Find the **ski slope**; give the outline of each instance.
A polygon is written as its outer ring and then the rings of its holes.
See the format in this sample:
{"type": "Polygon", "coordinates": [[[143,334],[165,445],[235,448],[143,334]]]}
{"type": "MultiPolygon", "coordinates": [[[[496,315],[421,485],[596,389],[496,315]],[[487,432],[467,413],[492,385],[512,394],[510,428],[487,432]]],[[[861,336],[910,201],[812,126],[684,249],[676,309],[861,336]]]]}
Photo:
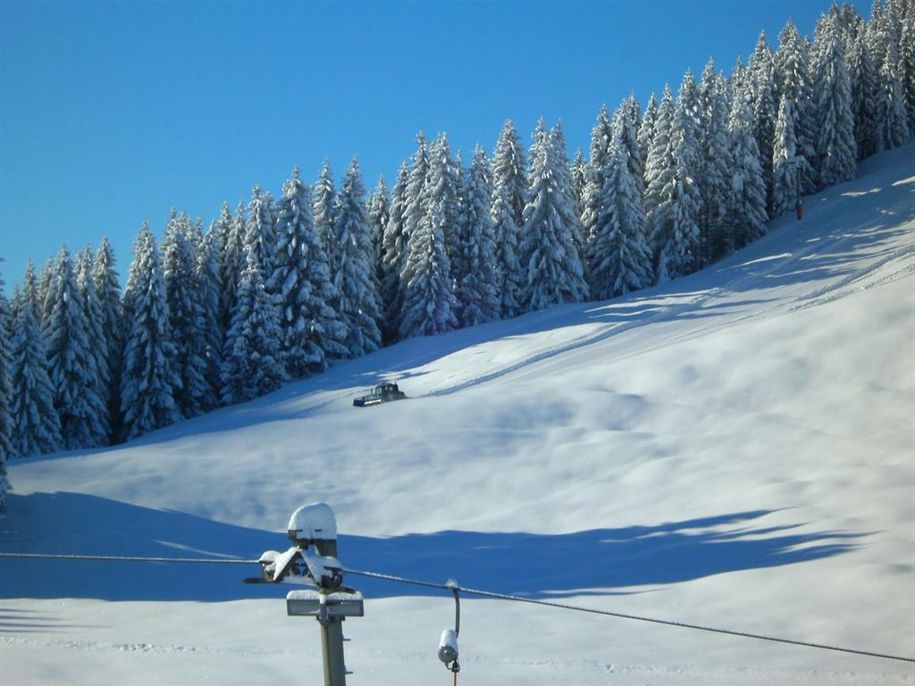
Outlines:
{"type": "MultiPolygon", "coordinates": [[[[190,420],[116,448],[13,461],[9,474],[16,489],[0,522],[0,551],[256,558],[266,548],[283,548],[288,515],[300,504],[323,499],[336,510],[343,564],[379,571],[622,612],[915,657],[915,180],[915,146],[910,145],[862,163],[857,179],[806,199],[805,219],[778,219],[764,239],[698,274],[614,301],[567,306],[432,338],[409,340],[254,401],[190,420]],[[411,399],[366,409],[352,408],[351,399],[381,379],[397,380],[411,399]]],[[[315,621],[285,617],[285,587],[241,585],[256,567],[0,560],[0,671],[4,684],[321,684],[320,643],[315,621]]],[[[460,685],[915,684],[913,665],[492,600],[466,599],[462,604],[460,685]]],[[[366,616],[344,624],[351,686],[451,684],[435,655],[439,634],[453,622],[453,601],[444,593],[352,577],[366,597],[366,616]]]]}

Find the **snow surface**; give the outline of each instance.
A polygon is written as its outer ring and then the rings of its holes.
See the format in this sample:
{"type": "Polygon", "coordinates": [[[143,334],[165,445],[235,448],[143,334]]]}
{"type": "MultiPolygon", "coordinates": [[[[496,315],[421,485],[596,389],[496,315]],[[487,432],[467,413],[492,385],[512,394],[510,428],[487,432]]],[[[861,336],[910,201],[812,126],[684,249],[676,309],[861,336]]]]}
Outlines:
{"type": "MultiPolygon", "coordinates": [[[[294,508],[317,499],[333,505],[339,528],[339,558],[350,567],[550,599],[593,607],[915,657],[915,175],[915,145],[866,161],[856,180],[807,199],[803,223],[783,217],[765,238],[697,275],[613,301],[562,307],[432,338],[412,339],[261,398],[155,432],[124,446],[12,462],[13,494],[0,522],[0,551],[256,558],[287,543],[284,526],[294,508]],[[383,379],[397,380],[411,399],[367,409],[352,408],[351,398],[383,379]]],[[[285,616],[286,586],[241,584],[258,566],[0,560],[0,669],[3,684],[320,684],[319,630],[314,620],[285,616]]],[[[719,684],[914,684],[912,665],[493,600],[462,599],[460,684],[715,686],[719,684]]],[[[347,576],[366,597],[364,617],[346,621],[348,684],[379,686],[452,683],[436,656],[436,640],[455,618],[452,594],[347,576]]]]}

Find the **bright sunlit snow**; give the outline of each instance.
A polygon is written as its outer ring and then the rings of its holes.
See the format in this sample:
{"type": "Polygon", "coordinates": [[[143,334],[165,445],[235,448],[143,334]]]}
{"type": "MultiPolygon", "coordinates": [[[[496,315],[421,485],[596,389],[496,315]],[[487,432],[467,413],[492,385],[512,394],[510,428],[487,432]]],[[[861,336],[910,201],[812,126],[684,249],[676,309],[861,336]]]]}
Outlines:
{"type": "MultiPolygon", "coordinates": [[[[340,533],[338,557],[347,566],[537,598],[877,652],[915,656],[915,424],[915,147],[909,145],[861,164],[857,179],[807,199],[804,221],[785,216],[752,246],[688,278],[612,301],[566,306],[435,337],[411,339],[248,403],[185,421],[120,447],[12,461],[9,507],[0,517],[0,551],[258,558],[263,551],[288,548],[285,525],[300,504],[323,500],[334,508],[340,533]],[[351,400],[381,380],[396,380],[409,399],[362,409],[351,400]]],[[[258,566],[1,560],[0,565],[0,661],[3,684],[316,684],[321,682],[320,639],[314,619],[286,616],[286,586],[244,585],[241,579],[259,574],[258,566]]],[[[460,685],[912,684],[911,665],[500,601],[462,598],[460,685]]],[[[438,638],[454,623],[452,595],[358,577],[345,578],[365,595],[365,617],[346,620],[348,684],[371,686],[452,683],[436,656],[438,638]]]]}

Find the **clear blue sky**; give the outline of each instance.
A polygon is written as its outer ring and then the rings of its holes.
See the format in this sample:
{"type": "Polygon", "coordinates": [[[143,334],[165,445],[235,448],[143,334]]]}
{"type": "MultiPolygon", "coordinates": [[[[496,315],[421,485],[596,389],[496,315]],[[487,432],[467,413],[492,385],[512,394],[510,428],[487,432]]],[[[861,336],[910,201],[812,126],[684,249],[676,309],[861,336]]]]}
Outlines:
{"type": "MultiPolygon", "coordinates": [[[[541,114],[551,123],[561,117],[572,151],[587,147],[590,128],[602,102],[613,108],[632,91],[643,102],[667,82],[677,87],[687,67],[699,73],[710,55],[729,72],[737,56],[748,56],[761,29],[767,31],[772,46],[789,16],[809,36],[828,0],[701,0],[573,2],[337,2],[333,3],[161,2],[0,2],[0,257],[8,295],[30,256],[38,267],[65,242],[74,250],[110,235],[124,279],[134,236],[145,217],[160,235],[171,206],[210,221],[225,199],[233,208],[257,183],[277,194],[294,163],[300,165],[306,180],[316,177],[323,159],[329,157],[338,178],[356,153],[370,189],[382,172],[390,185],[401,161],[413,152],[416,131],[447,131],[454,146],[469,154],[477,142],[491,150],[504,120],[512,117],[526,140],[541,114]]],[[[862,16],[869,14],[869,1],[855,3],[862,16]]]]}

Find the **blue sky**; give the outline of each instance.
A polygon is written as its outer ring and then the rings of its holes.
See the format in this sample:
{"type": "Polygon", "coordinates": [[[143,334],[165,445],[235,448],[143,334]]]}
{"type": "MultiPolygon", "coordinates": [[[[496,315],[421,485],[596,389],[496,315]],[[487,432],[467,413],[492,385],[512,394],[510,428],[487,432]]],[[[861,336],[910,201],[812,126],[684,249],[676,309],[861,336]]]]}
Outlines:
{"type": "MultiPolygon", "coordinates": [[[[416,131],[447,131],[454,146],[469,155],[476,142],[491,150],[504,120],[512,117],[527,142],[538,117],[562,119],[571,150],[587,147],[590,128],[602,102],[613,108],[631,91],[643,102],[667,82],[677,87],[687,67],[699,73],[710,56],[729,72],[737,56],[750,54],[760,30],[766,30],[774,48],[779,31],[789,17],[808,35],[828,0],[706,0],[571,2],[337,2],[333,3],[161,2],[23,2],[4,0],[0,5],[0,250],[8,294],[31,256],[38,267],[65,242],[73,251],[109,235],[125,278],[134,235],[146,217],[160,236],[171,206],[211,221],[224,199],[234,208],[257,183],[277,194],[294,163],[300,165],[306,180],[316,177],[323,159],[329,158],[338,177],[357,154],[370,189],[382,173],[390,185],[400,163],[413,152],[416,131]]],[[[870,2],[855,2],[859,14],[868,15],[870,2]]]]}

